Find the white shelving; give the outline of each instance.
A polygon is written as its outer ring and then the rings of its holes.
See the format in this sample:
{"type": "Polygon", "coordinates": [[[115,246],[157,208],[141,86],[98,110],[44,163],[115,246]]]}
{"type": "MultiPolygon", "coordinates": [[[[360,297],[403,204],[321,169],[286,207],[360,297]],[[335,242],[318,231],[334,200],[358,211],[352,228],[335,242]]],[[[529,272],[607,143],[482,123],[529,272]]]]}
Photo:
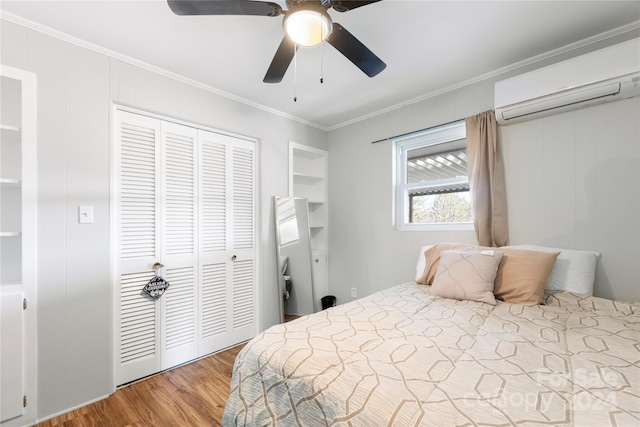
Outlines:
{"type": "Polygon", "coordinates": [[[21,232],[19,231],[1,231],[0,233],[0,237],[17,237],[21,236],[21,232]]]}
{"type": "Polygon", "coordinates": [[[22,117],[22,83],[18,80],[2,77],[2,98],[0,122],[0,222],[0,264],[1,268],[0,281],[4,291],[5,284],[22,280],[22,212],[23,208],[22,197],[23,148],[21,127],[22,117]]]}
{"type": "Polygon", "coordinates": [[[36,386],[37,346],[36,342],[37,280],[37,237],[36,186],[37,176],[36,135],[37,131],[36,114],[36,75],[7,66],[0,66],[0,276],[0,293],[2,297],[2,333],[0,337],[0,357],[3,361],[0,372],[3,379],[0,385],[0,427],[10,427],[34,424],[36,419],[37,397],[36,386]],[[28,405],[23,405],[23,396],[28,397],[28,405]]]}
{"type": "Polygon", "coordinates": [[[328,285],[327,281],[328,273],[327,240],[328,236],[327,179],[327,170],[328,152],[296,143],[290,141],[289,148],[289,192],[291,196],[304,198],[308,200],[312,258],[315,305],[319,310],[321,306],[320,299],[328,293],[328,285]]]}
{"type": "Polygon", "coordinates": [[[15,126],[3,124],[0,123],[0,129],[3,133],[6,132],[11,132],[18,133],[20,132],[20,128],[17,126],[15,126]]]}
{"type": "Polygon", "coordinates": [[[322,182],[324,179],[324,177],[299,173],[294,173],[293,175],[294,183],[296,183],[306,185],[312,185],[316,183],[322,182]]]}
{"type": "Polygon", "coordinates": [[[0,289],[0,295],[7,295],[19,293],[22,291],[22,282],[20,281],[8,281],[3,283],[1,288],[0,289]]]}

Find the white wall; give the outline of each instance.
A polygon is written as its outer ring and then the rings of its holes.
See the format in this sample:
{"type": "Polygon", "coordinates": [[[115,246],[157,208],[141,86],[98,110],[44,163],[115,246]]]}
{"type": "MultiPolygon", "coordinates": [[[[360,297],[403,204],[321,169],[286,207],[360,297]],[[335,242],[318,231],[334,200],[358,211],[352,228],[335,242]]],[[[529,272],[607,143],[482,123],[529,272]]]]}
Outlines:
{"type": "Polygon", "coordinates": [[[510,241],[516,243],[531,243],[554,247],[596,250],[602,253],[596,271],[595,294],[607,298],[626,300],[640,300],[640,97],[615,102],[503,127],[502,134],[506,175],[510,241]]]}
{"type": "MultiPolygon", "coordinates": [[[[597,268],[595,295],[619,299],[640,299],[640,213],[638,191],[640,180],[640,130],[639,97],[506,127],[502,129],[508,197],[510,244],[535,243],[567,248],[596,250],[603,253],[597,268]],[[624,198],[624,209],[610,208],[624,198]]],[[[329,219],[330,293],[336,295],[340,304],[351,300],[350,287],[356,287],[358,297],[413,279],[420,245],[448,241],[476,243],[474,232],[434,232],[396,231],[393,224],[393,158],[391,142],[370,143],[380,139],[457,120],[493,108],[494,82],[504,78],[637,36],[636,31],[518,70],[464,87],[333,131],[329,133],[329,219]]]]}
{"type": "Polygon", "coordinates": [[[288,194],[288,140],[295,140],[326,150],[326,133],[319,130],[228,99],[61,40],[3,20],[1,27],[1,63],[36,73],[38,86],[38,276],[38,415],[41,419],[106,395],[112,391],[112,285],[109,280],[110,266],[110,119],[112,101],[259,139],[259,213],[258,224],[260,251],[260,320],[263,328],[279,322],[271,196],[288,194]],[[94,225],[80,225],[76,222],[78,205],[94,205],[94,225]]]}
{"type": "Polygon", "coordinates": [[[476,243],[474,231],[433,232],[397,231],[393,223],[393,165],[392,144],[388,142],[370,143],[382,138],[445,123],[489,109],[493,85],[480,84],[393,111],[378,117],[330,132],[329,137],[329,252],[329,293],[336,296],[339,304],[352,300],[349,292],[352,287],[357,288],[357,296],[361,297],[396,284],[404,283],[412,280],[420,246],[439,242],[452,241],[476,243]]]}

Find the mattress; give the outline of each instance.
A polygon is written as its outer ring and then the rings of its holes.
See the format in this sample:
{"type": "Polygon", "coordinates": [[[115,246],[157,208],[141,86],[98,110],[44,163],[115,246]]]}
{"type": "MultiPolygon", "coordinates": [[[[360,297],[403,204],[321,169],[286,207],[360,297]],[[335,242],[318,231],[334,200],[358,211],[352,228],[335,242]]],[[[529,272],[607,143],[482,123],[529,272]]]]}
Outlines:
{"type": "Polygon", "coordinates": [[[640,306],[592,297],[579,298],[565,292],[546,295],[544,305],[528,306],[500,302],[495,306],[477,302],[446,299],[430,295],[430,287],[411,283],[393,287],[361,299],[270,328],[249,342],[238,356],[234,367],[230,394],[223,418],[223,426],[387,426],[522,425],[623,426],[640,424],[640,306]]]}

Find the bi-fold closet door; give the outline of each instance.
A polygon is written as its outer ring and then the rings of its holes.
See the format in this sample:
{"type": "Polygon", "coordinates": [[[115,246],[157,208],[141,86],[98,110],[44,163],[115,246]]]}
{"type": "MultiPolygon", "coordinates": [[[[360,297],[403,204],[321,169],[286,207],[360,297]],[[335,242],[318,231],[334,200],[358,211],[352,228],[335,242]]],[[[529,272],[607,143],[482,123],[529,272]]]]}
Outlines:
{"type": "Polygon", "coordinates": [[[255,332],[255,146],[252,142],[117,109],[114,157],[116,182],[116,237],[118,243],[114,261],[118,282],[116,312],[116,383],[122,384],[174,366],[251,338],[255,332]],[[156,262],[164,266],[158,271],[171,285],[157,301],[143,293],[143,287],[154,275],[153,266],[156,262]]]}

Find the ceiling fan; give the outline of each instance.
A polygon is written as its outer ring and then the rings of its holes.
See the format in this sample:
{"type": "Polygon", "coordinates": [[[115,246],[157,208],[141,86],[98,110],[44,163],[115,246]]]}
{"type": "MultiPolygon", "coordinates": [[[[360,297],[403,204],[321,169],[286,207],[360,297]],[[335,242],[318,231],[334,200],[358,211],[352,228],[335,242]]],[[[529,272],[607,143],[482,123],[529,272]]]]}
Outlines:
{"type": "Polygon", "coordinates": [[[327,11],[330,7],[339,12],[344,12],[376,2],[381,0],[285,0],[288,10],[284,11],[279,4],[271,2],[246,0],[168,0],[169,7],[176,15],[243,15],[276,17],[284,14],[283,27],[285,34],[262,81],[266,83],[277,83],[281,81],[295,55],[298,46],[314,46],[325,40],[341,53],[368,76],[372,78],[385,69],[386,64],[341,25],[332,21],[327,11]]]}

